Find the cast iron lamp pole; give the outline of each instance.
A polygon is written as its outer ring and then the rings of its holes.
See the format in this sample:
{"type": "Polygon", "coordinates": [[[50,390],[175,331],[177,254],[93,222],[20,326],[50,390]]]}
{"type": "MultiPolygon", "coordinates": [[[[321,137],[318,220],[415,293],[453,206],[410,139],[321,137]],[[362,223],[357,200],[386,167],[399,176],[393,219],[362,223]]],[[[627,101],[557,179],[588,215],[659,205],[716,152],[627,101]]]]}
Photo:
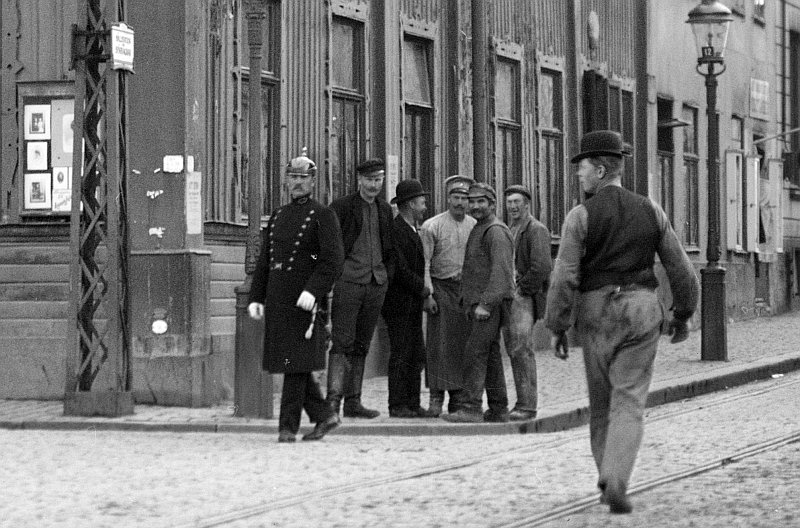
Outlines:
{"type": "Polygon", "coordinates": [[[719,123],[716,111],[717,93],[717,76],[726,71],[723,59],[729,25],[733,18],[729,9],[716,0],[705,0],[692,10],[687,21],[694,31],[699,51],[697,71],[704,76],[707,93],[708,143],[707,171],[708,175],[708,210],[707,265],[701,272],[701,360],[727,361],[725,281],[725,269],[719,265],[720,255],[720,185],[718,165],[719,143],[719,123]],[[716,71],[715,66],[721,67],[716,71]]]}

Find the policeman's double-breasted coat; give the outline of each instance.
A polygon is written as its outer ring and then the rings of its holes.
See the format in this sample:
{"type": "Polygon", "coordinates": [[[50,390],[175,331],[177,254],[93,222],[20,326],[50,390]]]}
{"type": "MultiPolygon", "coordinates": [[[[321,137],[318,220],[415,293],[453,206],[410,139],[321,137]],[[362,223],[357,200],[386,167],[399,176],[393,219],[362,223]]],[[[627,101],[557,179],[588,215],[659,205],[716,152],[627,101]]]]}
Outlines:
{"type": "Polygon", "coordinates": [[[251,286],[249,301],[262,303],[265,307],[265,330],[263,368],[272,373],[298,373],[315,371],[325,368],[326,336],[324,325],[327,316],[323,311],[327,304],[327,294],[341,274],[344,258],[341,232],[337,218],[331,209],[310,198],[293,201],[274,212],[262,234],[262,246],[251,286]],[[304,290],[314,295],[319,309],[311,338],[306,340],[305,335],[312,319],[312,313],[296,306],[297,299],[304,290]]]}

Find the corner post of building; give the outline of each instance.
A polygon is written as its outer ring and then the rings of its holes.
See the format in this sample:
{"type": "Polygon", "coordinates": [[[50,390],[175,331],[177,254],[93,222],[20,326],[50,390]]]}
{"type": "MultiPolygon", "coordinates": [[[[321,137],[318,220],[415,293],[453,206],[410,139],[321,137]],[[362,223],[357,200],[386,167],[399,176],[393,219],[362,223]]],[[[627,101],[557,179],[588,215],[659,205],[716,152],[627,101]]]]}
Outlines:
{"type": "Polygon", "coordinates": [[[246,14],[250,72],[248,88],[249,99],[248,158],[248,224],[246,244],[245,267],[246,277],[244,283],[236,288],[236,318],[234,392],[234,415],[244,417],[273,418],[272,376],[262,370],[263,337],[264,323],[251,320],[247,311],[250,289],[261,245],[261,220],[263,205],[262,173],[263,165],[261,148],[263,127],[261,109],[261,82],[260,78],[263,40],[263,21],[266,16],[266,6],[264,0],[244,0],[246,14]]]}

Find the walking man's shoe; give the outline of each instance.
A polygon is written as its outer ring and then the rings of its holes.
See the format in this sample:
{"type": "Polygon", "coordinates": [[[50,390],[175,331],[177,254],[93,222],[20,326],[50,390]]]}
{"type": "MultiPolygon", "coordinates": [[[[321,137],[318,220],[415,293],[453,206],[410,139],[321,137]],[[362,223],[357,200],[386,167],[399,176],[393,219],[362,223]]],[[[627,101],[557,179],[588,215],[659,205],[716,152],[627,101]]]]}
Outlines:
{"type": "Polygon", "coordinates": [[[380,415],[380,411],[365,408],[360,402],[356,405],[349,405],[349,406],[345,403],[343,411],[343,415],[346,417],[357,418],[372,419],[377,417],[380,415]]]}
{"type": "Polygon", "coordinates": [[[628,498],[626,492],[626,488],[624,484],[620,483],[602,483],[600,486],[602,493],[600,502],[609,505],[610,512],[616,514],[627,514],[632,512],[633,508],[632,504],[628,498]]]}
{"type": "Polygon", "coordinates": [[[305,441],[309,441],[320,440],[328,433],[340,425],[341,421],[337,414],[332,414],[326,419],[316,424],[314,430],[301,438],[305,441]]]}
{"type": "Polygon", "coordinates": [[[295,434],[290,431],[286,430],[279,430],[278,443],[288,443],[295,442],[296,438],[295,439],[295,434]]]}
{"type": "Polygon", "coordinates": [[[513,409],[509,414],[509,419],[512,421],[526,421],[536,419],[537,411],[528,411],[520,409],[513,409]]]}
{"type": "Polygon", "coordinates": [[[449,422],[458,423],[480,423],[484,422],[484,415],[479,412],[472,412],[465,409],[461,409],[453,413],[445,414],[441,416],[442,419],[449,422]]]}

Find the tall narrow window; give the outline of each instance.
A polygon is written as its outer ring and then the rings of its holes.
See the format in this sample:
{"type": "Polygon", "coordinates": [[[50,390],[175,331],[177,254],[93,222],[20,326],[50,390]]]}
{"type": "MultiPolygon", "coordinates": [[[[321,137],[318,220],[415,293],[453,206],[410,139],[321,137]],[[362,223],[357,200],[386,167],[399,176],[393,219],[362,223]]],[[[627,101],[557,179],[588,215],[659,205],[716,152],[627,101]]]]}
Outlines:
{"type": "Polygon", "coordinates": [[[334,16],[331,34],[331,48],[334,52],[331,58],[332,112],[330,161],[332,174],[332,195],[328,199],[335,199],[355,190],[355,167],[365,153],[365,103],[363,23],[346,18],[334,16]]]}
{"type": "Polygon", "coordinates": [[[563,131],[562,80],[560,72],[543,70],[539,76],[538,93],[538,129],[540,141],[539,149],[540,165],[540,193],[544,198],[545,213],[540,215],[552,233],[560,234],[566,209],[577,204],[579,200],[579,187],[570,187],[568,194],[565,189],[563,131]]]}
{"type": "MultiPolygon", "coordinates": [[[[266,17],[262,22],[263,41],[260,78],[261,98],[260,104],[262,117],[261,150],[263,165],[261,186],[263,194],[262,215],[268,214],[281,204],[280,155],[279,125],[280,121],[280,29],[281,15],[280,2],[276,0],[266,2],[266,17]]],[[[248,202],[249,108],[249,80],[252,74],[249,65],[249,50],[244,13],[239,18],[242,22],[236,34],[239,66],[234,69],[234,74],[237,80],[240,113],[238,120],[239,125],[235,131],[233,145],[236,155],[234,161],[234,174],[236,186],[239,191],[238,209],[240,219],[247,214],[248,202]]]]}
{"type": "Polygon", "coordinates": [[[765,6],[766,0],[754,0],[754,16],[759,19],[764,20],[765,18],[765,6]]]}
{"type": "MultiPolygon", "coordinates": [[[[788,85],[789,99],[788,103],[789,129],[792,130],[800,127],[800,32],[794,31],[789,31],[789,68],[788,85]]],[[[790,181],[796,185],[800,185],[800,134],[795,133],[788,136],[790,143],[792,155],[786,171],[790,181]]]]}
{"type": "Polygon", "coordinates": [[[672,116],[672,100],[657,98],[657,105],[657,153],[659,172],[659,202],[662,208],[666,213],[671,223],[674,223],[674,128],[677,121],[672,116]]]}
{"type": "Polygon", "coordinates": [[[418,179],[425,189],[433,189],[434,150],[435,146],[434,135],[434,117],[431,53],[431,41],[406,36],[403,43],[403,71],[402,80],[405,118],[404,127],[403,171],[405,179],[418,179]]]}
{"type": "Polygon", "coordinates": [[[689,106],[684,106],[682,112],[682,120],[689,124],[683,128],[684,136],[683,146],[684,152],[684,186],[686,194],[685,205],[684,234],[684,243],[689,246],[699,246],[699,193],[698,166],[697,109],[689,106]]]}
{"type": "Polygon", "coordinates": [[[522,183],[521,156],[521,131],[520,66],[518,61],[498,56],[496,64],[495,81],[495,121],[496,125],[495,144],[495,182],[499,181],[504,186],[522,183]]]}

